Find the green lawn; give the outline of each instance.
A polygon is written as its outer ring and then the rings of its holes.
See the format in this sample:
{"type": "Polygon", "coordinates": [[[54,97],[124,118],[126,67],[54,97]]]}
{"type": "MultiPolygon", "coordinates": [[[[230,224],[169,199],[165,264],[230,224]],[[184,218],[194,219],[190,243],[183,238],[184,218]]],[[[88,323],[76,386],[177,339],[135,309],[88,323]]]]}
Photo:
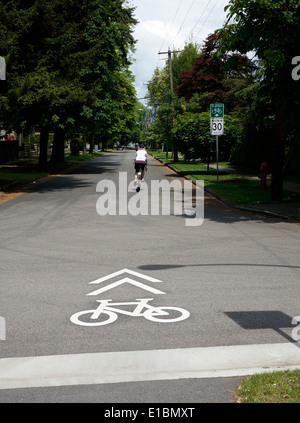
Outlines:
{"type": "MultiPolygon", "coordinates": [[[[183,175],[195,180],[203,180],[205,187],[232,203],[238,205],[250,205],[271,203],[270,183],[265,190],[261,190],[260,179],[251,180],[235,174],[230,174],[219,172],[219,176],[218,178],[216,170],[210,168],[210,172],[207,172],[206,167],[200,164],[190,164],[172,163],[172,167],[178,171],[183,175]]],[[[285,191],[283,199],[284,202],[300,200],[300,195],[285,191]]]]}
{"type": "Polygon", "coordinates": [[[296,370],[292,371],[276,372],[250,376],[244,379],[241,384],[236,394],[237,400],[242,403],[300,403],[300,370],[296,370]]]}
{"type": "Polygon", "coordinates": [[[72,166],[93,158],[102,155],[102,153],[87,153],[86,155],[72,156],[70,154],[66,154],[65,158],[65,162],[61,164],[52,164],[48,163],[47,169],[40,169],[38,165],[38,158],[21,159],[1,165],[0,166],[0,182],[2,186],[9,183],[26,184],[39,179],[48,175],[54,174],[62,171],[72,166]]]}
{"type": "Polygon", "coordinates": [[[29,163],[23,163],[17,164],[13,164],[1,165],[0,168],[0,179],[1,185],[5,185],[5,181],[8,183],[12,183],[12,182],[20,184],[26,184],[30,182],[41,178],[48,175],[49,173],[45,171],[38,170],[37,167],[29,163]]]}
{"type": "MultiPolygon", "coordinates": [[[[173,161],[170,152],[169,157],[168,164],[183,175],[192,179],[193,180],[203,180],[205,188],[209,189],[229,202],[239,206],[274,203],[271,199],[270,184],[267,184],[267,189],[263,190],[261,188],[260,179],[256,177],[257,173],[252,172],[244,168],[239,170],[254,176],[254,180],[243,177],[235,174],[230,174],[220,171],[218,176],[216,170],[211,165],[208,172],[207,170],[207,166],[196,162],[185,162],[182,158],[176,163],[173,161]]],[[[300,201],[300,194],[293,193],[288,191],[284,191],[282,202],[291,202],[300,201]]],[[[166,161],[166,157],[165,153],[157,152],[153,152],[154,156],[165,162],[166,161]]],[[[219,166],[232,167],[229,163],[219,163],[219,166]]]]}

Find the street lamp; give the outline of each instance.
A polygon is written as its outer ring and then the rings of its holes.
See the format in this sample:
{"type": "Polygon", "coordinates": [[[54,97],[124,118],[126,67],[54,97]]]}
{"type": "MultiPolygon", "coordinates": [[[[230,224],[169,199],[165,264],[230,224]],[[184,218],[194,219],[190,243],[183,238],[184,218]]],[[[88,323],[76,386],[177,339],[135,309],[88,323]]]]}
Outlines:
{"type": "MultiPolygon", "coordinates": [[[[148,86],[148,85],[152,84],[157,86],[167,94],[167,92],[163,87],[158,84],[154,82],[150,81],[151,82],[143,82],[143,84],[148,86]]],[[[168,162],[168,134],[167,132],[166,147],[166,159],[168,162]]]]}

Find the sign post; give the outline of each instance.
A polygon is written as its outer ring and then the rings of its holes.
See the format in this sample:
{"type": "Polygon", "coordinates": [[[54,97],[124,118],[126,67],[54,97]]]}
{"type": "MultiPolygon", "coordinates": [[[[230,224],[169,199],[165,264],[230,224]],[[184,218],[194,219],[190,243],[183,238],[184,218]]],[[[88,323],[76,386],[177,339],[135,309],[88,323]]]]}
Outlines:
{"type": "Polygon", "coordinates": [[[210,105],[210,109],[211,135],[217,136],[216,137],[216,151],[217,173],[217,180],[219,180],[219,173],[218,152],[218,138],[220,135],[224,135],[224,104],[212,104],[210,105]]]}
{"type": "Polygon", "coordinates": [[[216,155],[217,171],[217,181],[219,181],[219,166],[218,151],[218,134],[216,137],[216,155]]]}

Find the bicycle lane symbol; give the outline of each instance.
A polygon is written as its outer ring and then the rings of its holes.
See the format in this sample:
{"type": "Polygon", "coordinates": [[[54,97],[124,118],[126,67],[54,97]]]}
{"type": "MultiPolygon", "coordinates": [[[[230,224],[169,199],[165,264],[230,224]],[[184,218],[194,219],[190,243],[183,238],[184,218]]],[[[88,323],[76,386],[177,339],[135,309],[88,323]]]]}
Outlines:
{"type": "MultiPolygon", "coordinates": [[[[155,306],[149,303],[154,298],[144,298],[126,302],[113,302],[107,299],[97,300],[98,306],[94,309],[81,311],[74,314],[70,317],[71,322],[77,325],[86,326],[102,326],[115,322],[120,314],[127,315],[134,317],[143,317],[150,321],[164,323],[169,323],[178,322],[186,319],[191,315],[188,311],[181,308],[169,306],[155,306]],[[130,305],[131,310],[127,310],[130,305]]],[[[165,294],[165,292],[149,286],[130,278],[126,277],[99,289],[86,295],[95,296],[112,289],[125,283],[131,284],[150,292],[154,294],[165,294]]],[[[162,281],[125,269],[121,271],[95,281],[90,284],[101,283],[114,276],[127,272],[142,277],[153,282],[160,282],[162,281]]]]}

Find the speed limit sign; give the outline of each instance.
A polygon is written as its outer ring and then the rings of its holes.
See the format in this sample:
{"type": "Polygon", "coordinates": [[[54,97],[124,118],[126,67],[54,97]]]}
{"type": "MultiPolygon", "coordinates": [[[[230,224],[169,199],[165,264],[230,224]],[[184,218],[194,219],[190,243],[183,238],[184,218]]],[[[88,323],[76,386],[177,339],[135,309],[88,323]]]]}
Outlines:
{"type": "Polygon", "coordinates": [[[217,179],[219,182],[219,169],[218,148],[218,139],[219,135],[224,135],[224,104],[211,104],[210,107],[210,118],[211,135],[216,136],[216,152],[217,174],[217,179]]]}
{"type": "Polygon", "coordinates": [[[224,118],[211,118],[211,135],[224,135],[224,118]]]}

